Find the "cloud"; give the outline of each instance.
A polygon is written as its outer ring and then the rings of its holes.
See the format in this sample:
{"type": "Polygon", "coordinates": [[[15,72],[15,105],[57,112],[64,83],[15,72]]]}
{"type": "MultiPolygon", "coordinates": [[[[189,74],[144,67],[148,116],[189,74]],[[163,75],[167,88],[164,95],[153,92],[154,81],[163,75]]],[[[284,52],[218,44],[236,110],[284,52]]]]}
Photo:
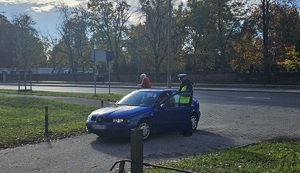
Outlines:
{"type": "Polygon", "coordinates": [[[40,13],[41,12],[45,12],[49,11],[55,7],[56,6],[58,6],[63,3],[67,5],[72,7],[77,6],[82,3],[84,3],[88,1],[89,0],[58,0],[60,1],[54,0],[0,0],[0,6],[15,6],[17,10],[22,8],[24,12],[25,11],[31,11],[40,13]]]}
{"type": "Polygon", "coordinates": [[[46,12],[50,11],[54,8],[56,7],[53,5],[46,5],[44,6],[35,6],[30,8],[29,10],[33,10],[31,11],[39,13],[46,12]]]}
{"type": "Polygon", "coordinates": [[[81,3],[87,2],[89,0],[0,0],[0,4],[14,5],[27,4],[36,5],[40,5],[51,4],[58,5],[63,2],[64,3],[70,6],[75,6],[81,3]]]}
{"type": "MultiPolygon", "coordinates": [[[[87,3],[89,0],[0,0],[0,12],[6,12],[2,14],[5,15],[11,21],[15,15],[23,14],[25,13],[29,15],[36,23],[36,28],[43,33],[48,32],[48,30],[51,34],[57,32],[57,26],[60,22],[60,15],[58,12],[56,7],[63,3],[68,6],[73,7],[77,6],[83,3],[87,3]]],[[[127,3],[131,5],[131,7],[135,9],[139,6],[139,0],[127,0],[127,3]]],[[[188,0],[175,0],[185,2],[188,0]]]]}
{"type": "Polygon", "coordinates": [[[66,5],[73,7],[77,6],[83,3],[85,3],[89,0],[0,0],[0,12],[6,12],[1,14],[6,16],[10,22],[14,17],[15,16],[21,14],[28,14],[36,23],[35,28],[39,31],[44,34],[48,32],[52,35],[52,34],[56,35],[57,26],[60,20],[60,15],[58,12],[56,7],[60,6],[63,2],[66,5]]]}

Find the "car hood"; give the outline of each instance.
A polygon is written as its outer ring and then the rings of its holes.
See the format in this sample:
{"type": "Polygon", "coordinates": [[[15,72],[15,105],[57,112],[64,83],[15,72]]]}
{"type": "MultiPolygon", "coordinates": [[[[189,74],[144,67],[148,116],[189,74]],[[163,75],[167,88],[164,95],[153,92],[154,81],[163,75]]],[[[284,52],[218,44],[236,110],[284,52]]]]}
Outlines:
{"type": "Polygon", "coordinates": [[[113,107],[107,107],[96,110],[91,113],[91,115],[100,115],[105,116],[111,118],[123,118],[137,114],[142,114],[151,110],[151,107],[132,106],[131,106],[117,106],[113,107]]]}

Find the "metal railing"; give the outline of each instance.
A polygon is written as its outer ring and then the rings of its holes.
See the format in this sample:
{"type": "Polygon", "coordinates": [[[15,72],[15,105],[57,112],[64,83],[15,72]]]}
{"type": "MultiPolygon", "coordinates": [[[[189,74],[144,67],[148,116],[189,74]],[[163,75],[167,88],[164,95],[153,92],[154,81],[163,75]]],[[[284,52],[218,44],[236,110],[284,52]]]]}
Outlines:
{"type": "Polygon", "coordinates": [[[131,168],[130,166],[131,172],[132,173],[142,173],[143,171],[143,166],[149,166],[157,168],[172,170],[174,171],[188,173],[192,173],[192,172],[175,168],[168,167],[164,166],[156,165],[147,163],[143,163],[143,130],[138,128],[135,128],[131,130],[131,159],[128,159],[120,160],[114,163],[115,164],[111,167],[110,172],[113,171],[114,167],[119,163],[119,173],[123,173],[124,171],[125,163],[127,162],[131,163],[131,168]]]}
{"type": "Polygon", "coordinates": [[[180,169],[174,168],[163,166],[157,165],[146,163],[135,163],[131,160],[126,159],[124,160],[120,160],[114,163],[115,164],[111,167],[110,171],[113,171],[115,167],[119,162],[120,166],[119,164],[119,169],[118,173],[124,173],[125,169],[124,166],[125,168],[125,163],[128,162],[136,164],[140,164],[139,165],[141,164],[145,166],[150,166],[152,167],[164,169],[171,170],[179,172],[190,173],[194,173],[192,172],[180,169]]]}

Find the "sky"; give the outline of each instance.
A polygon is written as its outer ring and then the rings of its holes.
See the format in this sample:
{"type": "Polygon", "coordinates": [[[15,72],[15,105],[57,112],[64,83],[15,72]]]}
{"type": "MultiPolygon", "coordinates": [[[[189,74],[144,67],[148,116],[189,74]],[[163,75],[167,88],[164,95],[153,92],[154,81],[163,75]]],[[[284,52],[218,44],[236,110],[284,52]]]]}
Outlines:
{"type": "MultiPolygon", "coordinates": [[[[65,4],[72,7],[77,6],[80,4],[88,2],[88,0],[0,0],[0,13],[8,18],[9,22],[12,20],[13,16],[21,14],[28,14],[36,23],[35,27],[37,31],[45,35],[49,35],[53,36],[58,35],[57,29],[60,23],[61,19],[56,7],[63,2],[65,4]]],[[[127,0],[127,3],[133,6],[137,5],[139,0],[127,0]]]]}
{"type": "MultiPolygon", "coordinates": [[[[61,21],[60,15],[56,8],[59,4],[63,3],[69,6],[73,7],[83,3],[87,3],[89,0],[0,0],[0,13],[5,16],[11,21],[13,16],[26,13],[36,22],[35,28],[36,28],[38,32],[44,35],[49,35],[54,36],[59,35],[57,29],[61,21]]],[[[139,0],[127,0],[127,3],[131,5],[133,8],[138,6],[139,0]]],[[[262,0],[249,0],[254,3],[262,0]]],[[[176,0],[181,1],[185,3],[188,1],[186,0],[176,0]]]]}

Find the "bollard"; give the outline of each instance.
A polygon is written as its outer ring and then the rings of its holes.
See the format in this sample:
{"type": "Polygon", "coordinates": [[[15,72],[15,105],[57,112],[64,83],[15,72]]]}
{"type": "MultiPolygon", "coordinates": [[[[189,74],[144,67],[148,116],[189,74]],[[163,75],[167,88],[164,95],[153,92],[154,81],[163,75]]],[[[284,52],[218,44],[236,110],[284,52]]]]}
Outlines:
{"type": "Polygon", "coordinates": [[[45,106],[45,135],[48,136],[48,131],[49,133],[48,128],[48,106],[45,106]]]}
{"type": "Polygon", "coordinates": [[[142,173],[143,171],[143,130],[139,128],[136,128],[131,130],[131,167],[131,173],[142,173]]]}
{"type": "Polygon", "coordinates": [[[104,102],[105,101],[101,100],[101,107],[104,107],[104,102]]]}
{"type": "Polygon", "coordinates": [[[121,162],[120,161],[119,169],[118,173],[124,173],[125,161],[121,162]]]}

